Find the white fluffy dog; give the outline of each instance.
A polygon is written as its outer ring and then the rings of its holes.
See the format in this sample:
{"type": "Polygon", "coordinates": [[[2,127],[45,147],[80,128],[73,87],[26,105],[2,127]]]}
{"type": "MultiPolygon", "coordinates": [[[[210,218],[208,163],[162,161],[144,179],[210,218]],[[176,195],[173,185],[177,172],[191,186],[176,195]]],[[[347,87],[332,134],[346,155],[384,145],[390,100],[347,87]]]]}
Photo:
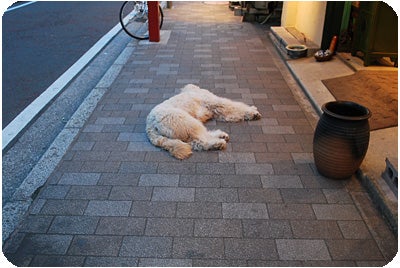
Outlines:
{"type": "Polygon", "coordinates": [[[187,158],[192,154],[192,150],[218,150],[226,148],[226,143],[229,139],[228,134],[220,130],[208,131],[203,123],[210,119],[229,122],[236,122],[244,120],[249,120],[260,119],[261,115],[255,106],[249,106],[243,103],[234,101],[217,96],[205,89],[201,89],[197,86],[190,84],[184,87],[179,94],[172,97],[159,104],[152,109],[147,117],[146,124],[146,129],[147,135],[151,143],[170,152],[171,155],[179,159],[183,159],[187,158]]]}

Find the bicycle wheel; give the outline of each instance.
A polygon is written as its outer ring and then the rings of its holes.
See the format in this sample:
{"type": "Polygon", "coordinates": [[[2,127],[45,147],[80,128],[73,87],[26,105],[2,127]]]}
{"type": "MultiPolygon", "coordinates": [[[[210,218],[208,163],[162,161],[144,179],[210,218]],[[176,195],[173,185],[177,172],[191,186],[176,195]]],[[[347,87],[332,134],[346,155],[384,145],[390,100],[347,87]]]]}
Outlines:
{"type": "MultiPolygon", "coordinates": [[[[146,1],[125,1],[121,7],[119,17],[121,25],[125,32],[132,37],[141,40],[145,40],[149,38],[148,27],[148,9],[146,1]]],[[[162,9],[159,5],[160,23],[160,29],[162,27],[163,17],[162,9]]]]}

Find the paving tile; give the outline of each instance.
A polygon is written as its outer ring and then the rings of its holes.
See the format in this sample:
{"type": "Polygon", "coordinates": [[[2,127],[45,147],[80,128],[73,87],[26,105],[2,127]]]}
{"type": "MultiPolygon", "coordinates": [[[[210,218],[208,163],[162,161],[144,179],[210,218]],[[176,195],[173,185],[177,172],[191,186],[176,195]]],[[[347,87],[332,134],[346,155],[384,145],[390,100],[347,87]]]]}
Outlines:
{"type": "Polygon", "coordinates": [[[100,178],[97,184],[100,185],[122,186],[137,186],[139,178],[140,178],[140,174],[129,174],[109,173],[103,173],[100,178]]]}
{"type": "Polygon", "coordinates": [[[94,133],[88,132],[84,133],[80,133],[82,134],[79,136],[79,141],[115,141],[117,137],[118,134],[116,133],[106,133],[96,132],[94,133]]]}
{"type": "Polygon", "coordinates": [[[301,109],[299,105],[273,105],[273,109],[276,111],[301,111],[301,109]]]}
{"type": "Polygon", "coordinates": [[[134,201],[145,200],[150,200],[153,188],[152,187],[148,187],[122,186],[114,186],[111,190],[110,194],[108,198],[108,199],[113,200],[125,200],[129,201],[134,200],[134,201]]]}
{"type": "Polygon", "coordinates": [[[323,267],[333,265],[331,266],[340,267],[350,267],[357,266],[356,262],[352,261],[344,261],[326,260],[312,260],[310,261],[302,261],[304,267],[305,266],[314,266],[323,267]]]}
{"type": "Polygon", "coordinates": [[[102,199],[104,200],[108,198],[111,188],[111,186],[94,186],[90,185],[88,186],[84,185],[84,186],[79,185],[79,186],[73,185],[75,186],[71,186],[66,198],[71,199],[102,199]]]}
{"type": "MultiPolygon", "coordinates": [[[[158,173],[173,174],[195,174],[196,172],[196,164],[194,163],[190,163],[184,162],[180,163],[172,163],[170,162],[166,163],[162,162],[158,164],[158,173]]],[[[143,172],[141,173],[145,173],[147,172],[143,172]]],[[[152,172],[148,172],[146,173],[150,173],[152,172]]]]}
{"type": "Polygon", "coordinates": [[[46,233],[49,227],[53,220],[53,216],[52,216],[31,215],[26,218],[26,219],[22,224],[21,229],[23,232],[30,233],[46,233]]]}
{"type": "Polygon", "coordinates": [[[149,92],[149,89],[147,88],[137,88],[131,87],[126,89],[125,88],[124,93],[131,94],[144,94],[149,92]]]}
{"type": "Polygon", "coordinates": [[[109,142],[111,141],[106,142],[98,141],[100,142],[95,142],[95,143],[92,148],[93,151],[100,151],[98,152],[105,151],[112,151],[110,152],[116,151],[120,152],[121,151],[125,151],[128,145],[128,142],[120,142],[122,141],[116,142],[109,142]]]}
{"type": "Polygon", "coordinates": [[[74,155],[73,159],[76,161],[106,161],[108,158],[110,154],[110,152],[101,152],[83,151],[77,151],[74,155]]]}
{"type": "Polygon", "coordinates": [[[72,256],[52,255],[36,255],[33,259],[30,265],[36,267],[82,267],[84,263],[85,259],[85,257],[81,256],[72,256]]]}
{"type": "Polygon", "coordinates": [[[59,184],[74,185],[96,185],[101,175],[101,173],[65,173],[61,178],[59,181],[59,184]]]}
{"type": "MultiPolygon", "coordinates": [[[[250,267],[297,267],[304,266],[303,261],[294,261],[276,260],[272,261],[262,260],[248,260],[247,262],[247,266],[250,267]]],[[[319,265],[318,265],[316,266],[321,266],[319,265]]]]}
{"type": "Polygon", "coordinates": [[[49,199],[51,200],[46,200],[44,204],[41,209],[39,214],[52,215],[83,215],[87,205],[87,201],[79,200],[63,200],[49,199]]]}
{"type": "Polygon", "coordinates": [[[246,259],[273,260],[277,260],[278,258],[274,240],[272,239],[246,239],[232,238],[228,238],[224,240],[225,242],[225,254],[228,259],[246,259]]]}
{"type": "Polygon", "coordinates": [[[326,199],[325,196],[320,189],[306,189],[300,188],[302,189],[294,188],[285,188],[280,190],[284,202],[287,203],[298,203],[296,204],[303,203],[326,203],[326,199]]]}
{"type": "Polygon", "coordinates": [[[67,185],[48,185],[47,187],[42,190],[40,194],[41,198],[46,199],[64,199],[67,194],[71,186],[67,185]]]}
{"type": "Polygon", "coordinates": [[[261,181],[264,188],[303,188],[303,186],[300,177],[296,175],[270,175],[266,176],[261,176],[261,181]]]}
{"type": "MultiPolygon", "coordinates": [[[[179,186],[182,187],[215,187],[219,188],[221,184],[221,180],[222,180],[227,176],[223,175],[180,175],[179,186]]],[[[229,178],[232,175],[228,175],[229,178]]]]}
{"type": "Polygon", "coordinates": [[[129,84],[149,84],[153,82],[153,79],[147,78],[148,79],[142,78],[144,79],[133,79],[129,81],[129,84]]]}
{"type": "Polygon", "coordinates": [[[114,236],[107,236],[85,235],[78,235],[74,237],[74,238],[68,250],[68,254],[73,255],[82,255],[103,256],[117,256],[122,239],[122,237],[114,236]]]}
{"type": "Polygon", "coordinates": [[[244,267],[248,266],[246,260],[229,260],[225,259],[221,260],[213,259],[193,259],[193,267],[244,267]]]}
{"type": "Polygon", "coordinates": [[[192,202],[194,201],[195,193],[195,189],[193,188],[185,188],[181,187],[179,188],[169,187],[154,187],[152,199],[150,200],[155,201],[169,201],[188,202],[192,202]]]}
{"type": "Polygon", "coordinates": [[[234,168],[234,164],[226,163],[197,163],[196,166],[196,172],[200,174],[234,174],[235,170],[234,168]]]}
{"type": "MultiPolygon", "coordinates": [[[[173,202],[165,201],[167,202],[162,202],[154,201],[156,202],[144,201],[133,201],[131,209],[130,216],[145,217],[174,217],[176,213],[176,204],[173,202]]],[[[186,204],[190,204],[192,203],[188,203],[186,204]]]]}
{"type": "Polygon", "coordinates": [[[150,142],[146,141],[135,141],[133,142],[129,142],[127,149],[127,151],[141,152],[156,151],[161,151],[161,149],[152,145],[150,142]]]}
{"type": "Polygon", "coordinates": [[[94,172],[98,173],[103,172],[118,172],[120,164],[120,162],[104,161],[84,161],[80,171],[83,172],[94,172]]]}
{"type": "Polygon", "coordinates": [[[276,203],[282,203],[282,198],[279,189],[274,189],[270,188],[266,189],[254,188],[240,188],[238,189],[239,201],[242,203],[265,203],[269,202],[276,203]]]}
{"type": "MultiPolygon", "coordinates": [[[[356,262],[359,267],[383,267],[389,263],[386,261],[356,261],[356,262]]],[[[348,263],[350,263],[350,261],[347,261],[347,264],[348,263]]],[[[343,262],[342,263],[346,262],[346,261],[341,261],[343,262]]],[[[392,261],[393,262],[388,262],[390,263],[394,262],[392,261]]],[[[350,266],[349,264],[348,266],[350,266]]]]}
{"type": "Polygon", "coordinates": [[[172,237],[159,237],[137,236],[124,236],[119,254],[120,256],[141,257],[164,258],[170,258],[172,253],[172,244],[173,240],[172,237]]]}
{"type": "Polygon", "coordinates": [[[236,163],[235,166],[236,174],[241,174],[260,175],[267,175],[272,174],[274,173],[273,166],[270,164],[246,163],[236,163]]]}
{"type": "Polygon", "coordinates": [[[314,163],[314,157],[312,153],[291,153],[291,155],[295,164],[299,164],[314,163]]]}
{"type": "Polygon", "coordinates": [[[271,219],[315,219],[315,216],[312,208],[311,205],[307,204],[268,204],[268,211],[271,219]]]}
{"type": "Polygon", "coordinates": [[[122,162],[120,168],[119,172],[122,173],[127,173],[146,174],[157,173],[157,171],[158,165],[153,163],[139,162],[122,162]]]}
{"type": "Polygon", "coordinates": [[[145,157],[146,153],[147,152],[137,151],[139,152],[131,151],[111,151],[109,156],[108,161],[123,162],[130,162],[128,161],[134,162],[143,161],[145,157]]]}
{"type": "Polygon", "coordinates": [[[336,221],[326,220],[294,220],[290,221],[292,229],[294,238],[315,239],[341,239],[342,235],[336,221]]]}
{"type": "MultiPolygon", "coordinates": [[[[267,146],[268,152],[288,152],[290,153],[295,152],[299,153],[303,152],[303,148],[300,143],[296,143],[292,142],[290,143],[286,142],[288,143],[267,143],[267,146]]],[[[302,161],[301,161],[297,161],[294,163],[308,163],[313,161],[306,162],[302,161]]]]}
{"type": "Polygon", "coordinates": [[[279,255],[280,259],[285,260],[308,260],[306,261],[315,260],[330,260],[331,258],[327,246],[323,240],[295,239],[277,239],[276,242],[277,248],[279,255]]]}
{"type": "Polygon", "coordinates": [[[90,200],[88,205],[85,211],[85,215],[92,216],[128,216],[131,206],[132,201],[119,201],[97,200],[90,200]]]}
{"type": "Polygon", "coordinates": [[[96,234],[105,235],[143,235],[146,223],[144,218],[120,217],[101,217],[97,226],[96,234]]]}
{"type": "Polygon", "coordinates": [[[71,149],[71,150],[82,151],[90,151],[93,147],[95,143],[96,142],[91,141],[89,142],[81,141],[79,142],[79,141],[74,143],[71,149]]]}
{"type": "Polygon", "coordinates": [[[195,195],[195,201],[198,202],[236,202],[238,201],[238,197],[237,190],[233,188],[196,188],[195,195]]]}
{"type": "Polygon", "coordinates": [[[169,174],[142,174],[140,177],[138,186],[172,186],[170,187],[178,186],[179,182],[179,175],[169,174]]]}
{"type": "MultiPolygon", "coordinates": [[[[301,181],[305,188],[311,188],[332,189],[337,189],[339,190],[344,188],[344,181],[340,180],[334,180],[326,178],[322,176],[314,175],[300,175],[301,181]]],[[[326,197],[328,198],[327,194],[326,197]]]]}
{"type": "Polygon", "coordinates": [[[143,267],[191,267],[192,265],[192,260],[190,259],[182,259],[162,258],[163,259],[155,258],[140,258],[138,266],[143,267]]]}
{"type": "Polygon", "coordinates": [[[133,267],[138,266],[138,258],[130,257],[106,257],[98,256],[94,257],[90,256],[86,258],[85,262],[85,266],[92,267],[133,267]]]}
{"type": "Polygon", "coordinates": [[[371,260],[376,260],[374,261],[384,260],[382,255],[377,247],[375,240],[357,239],[348,239],[346,240],[328,240],[327,243],[328,248],[333,260],[364,260],[362,261],[371,260]]]}
{"type": "Polygon", "coordinates": [[[220,219],[199,219],[195,220],[194,231],[194,236],[199,237],[242,237],[242,226],[240,220],[220,219]]]}
{"type": "Polygon", "coordinates": [[[353,201],[349,193],[344,189],[322,189],[323,192],[327,199],[328,203],[336,204],[340,204],[353,203],[353,201]]]}
{"type": "Polygon", "coordinates": [[[71,243],[73,236],[71,235],[46,234],[45,234],[30,234],[25,236],[18,250],[23,254],[57,254],[61,255],[66,253],[71,243]]]}
{"type": "Polygon", "coordinates": [[[261,183],[260,176],[256,175],[231,175],[229,176],[223,176],[221,182],[221,187],[230,187],[247,188],[253,188],[260,187],[261,183]]]}
{"type": "Polygon", "coordinates": [[[292,159],[291,155],[288,153],[275,153],[269,152],[267,153],[255,153],[256,162],[259,163],[271,163],[283,161],[287,161],[292,159]]]}
{"type": "Polygon", "coordinates": [[[250,238],[269,238],[273,239],[280,238],[291,238],[292,234],[291,227],[289,221],[285,220],[279,220],[250,219],[246,220],[242,220],[243,232],[243,237],[250,238]]]}
{"type": "Polygon", "coordinates": [[[177,204],[177,208],[176,215],[179,218],[198,218],[202,219],[213,218],[222,218],[222,208],[221,203],[201,202],[183,202],[177,204]]]}
{"type": "Polygon", "coordinates": [[[56,216],[53,221],[47,233],[62,234],[93,234],[96,228],[99,219],[98,217],[76,216],[56,216]]]}
{"type": "Polygon", "coordinates": [[[186,238],[175,238],[173,244],[173,258],[206,259],[224,259],[224,242],[223,238],[196,238],[188,237],[186,238]]]}
{"type": "Polygon", "coordinates": [[[349,239],[371,239],[371,235],[364,221],[338,221],[338,224],[342,233],[344,238],[349,239]]]}
{"type": "MultiPolygon", "coordinates": [[[[246,142],[236,142],[229,145],[232,146],[232,151],[236,153],[259,153],[268,152],[268,148],[267,148],[266,144],[262,143],[246,142]]],[[[239,161],[235,163],[248,163],[246,162],[239,161]]]]}
{"type": "Polygon", "coordinates": [[[361,217],[356,207],[352,204],[313,204],[312,206],[316,216],[318,220],[361,220],[361,217]]]}
{"type": "Polygon", "coordinates": [[[175,237],[184,236],[192,236],[193,234],[194,223],[192,219],[184,219],[168,218],[164,218],[161,220],[158,218],[148,218],[146,225],[145,235],[152,236],[171,236],[175,237]]]}
{"type": "Polygon", "coordinates": [[[124,117],[100,117],[96,119],[95,124],[98,125],[115,124],[123,124],[125,122],[126,118],[124,117]]]}
{"type": "Polygon", "coordinates": [[[282,162],[278,162],[272,163],[273,168],[276,175],[299,175],[297,176],[306,175],[314,175],[314,171],[313,170],[309,164],[295,164],[294,165],[292,161],[280,161],[282,162]]]}
{"type": "Polygon", "coordinates": [[[292,126],[263,126],[262,129],[263,133],[268,134],[295,134],[295,131],[292,126]]]}
{"type": "Polygon", "coordinates": [[[227,218],[246,219],[267,219],[269,218],[266,204],[264,203],[222,203],[222,208],[223,218],[227,218]]]}

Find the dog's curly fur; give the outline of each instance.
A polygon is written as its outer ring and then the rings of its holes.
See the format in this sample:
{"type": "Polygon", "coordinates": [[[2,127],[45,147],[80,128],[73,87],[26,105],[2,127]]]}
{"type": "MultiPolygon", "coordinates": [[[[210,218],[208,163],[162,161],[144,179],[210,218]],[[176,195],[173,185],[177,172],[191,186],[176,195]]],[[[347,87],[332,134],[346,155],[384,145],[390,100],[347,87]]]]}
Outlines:
{"type": "Polygon", "coordinates": [[[255,106],[250,106],[243,103],[216,96],[208,90],[202,89],[195,85],[190,84],[182,88],[180,93],[168,99],[154,107],[147,116],[146,125],[146,129],[147,135],[151,143],[170,152],[171,155],[179,159],[184,159],[190,157],[193,150],[218,150],[226,148],[226,143],[229,139],[229,135],[221,130],[208,131],[203,123],[211,119],[228,122],[237,122],[245,120],[253,120],[260,119],[261,115],[255,106]]]}

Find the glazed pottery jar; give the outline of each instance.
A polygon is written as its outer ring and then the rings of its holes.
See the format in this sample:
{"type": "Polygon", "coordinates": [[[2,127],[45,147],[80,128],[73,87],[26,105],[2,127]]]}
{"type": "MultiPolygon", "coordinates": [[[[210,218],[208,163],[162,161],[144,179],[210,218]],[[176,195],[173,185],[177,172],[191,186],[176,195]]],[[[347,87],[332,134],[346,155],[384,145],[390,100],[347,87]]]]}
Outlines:
{"type": "Polygon", "coordinates": [[[346,101],[335,101],[326,103],[322,107],[323,113],[318,123],[314,134],[313,145],[313,149],[314,161],[318,171],[322,175],[329,178],[338,179],[343,179],[351,177],[357,170],[361,164],[366,154],[369,143],[370,132],[368,120],[371,114],[368,108],[354,102],[346,101]]]}

